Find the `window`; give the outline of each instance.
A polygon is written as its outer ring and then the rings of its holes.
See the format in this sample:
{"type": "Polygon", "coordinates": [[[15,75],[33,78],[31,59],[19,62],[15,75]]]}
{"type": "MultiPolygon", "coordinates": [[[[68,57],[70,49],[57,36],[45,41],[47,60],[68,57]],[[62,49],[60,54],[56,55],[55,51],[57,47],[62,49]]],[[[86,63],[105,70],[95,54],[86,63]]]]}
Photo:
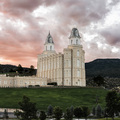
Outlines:
{"type": "Polygon", "coordinates": [[[78,70],[77,73],[77,77],[80,77],[80,70],[78,70]]]}
{"type": "Polygon", "coordinates": [[[47,47],[46,45],[46,49],[47,51],[47,47]]]}
{"type": "Polygon", "coordinates": [[[76,44],[78,44],[78,38],[76,41],[76,44]]]}
{"type": "Polygon", "coordinates": [[[77,67],[81,66],[80,65],[80,60],[78,58],[77,63],[77,67]]]}
{"type": "Polygon", "coordinates": [[[71,45],[73,41],[74,40],[71,40],[71,45]]]}
{"type": "Polygon", "coordinates": [[[79,56],[79,50],[77,50],[77,56],[79,56]]]}
{"type": "Polygon", "coordinates": [[[50,46],[50,50],[52,50],[52,46],[50,46]]]}

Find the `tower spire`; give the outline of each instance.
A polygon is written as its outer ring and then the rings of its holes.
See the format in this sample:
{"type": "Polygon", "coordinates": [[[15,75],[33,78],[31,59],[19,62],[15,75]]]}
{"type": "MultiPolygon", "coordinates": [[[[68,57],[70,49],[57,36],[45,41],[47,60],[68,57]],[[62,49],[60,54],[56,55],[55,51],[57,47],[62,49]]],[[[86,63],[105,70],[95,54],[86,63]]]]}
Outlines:
{"type": "Polygon", "coordinates": [[[69,44],[72,45],[80,45],[80,41],[81,37],[79,34],[79,32],[77,28],[73,28],[69,37],[70,41],[69,39],[69,44]]]}
{"type": "Polygon", "coordinates": [[[52,37],[50,33],[50,30],[49,32],[44,45],[45,45],[45,51],[54,51],[54,42],[52,37]]]}

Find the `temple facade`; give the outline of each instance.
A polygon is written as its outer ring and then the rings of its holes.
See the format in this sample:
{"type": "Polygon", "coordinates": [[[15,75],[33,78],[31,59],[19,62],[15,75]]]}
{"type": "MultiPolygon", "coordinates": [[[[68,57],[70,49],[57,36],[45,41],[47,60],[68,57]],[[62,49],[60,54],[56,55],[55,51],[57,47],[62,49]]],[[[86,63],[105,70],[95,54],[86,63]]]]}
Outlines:
{"type": "Polygon", "coordinates": [[[54,42],[52,37],[50,34],[50,32],[48,35],[44,45],[44,50],[42,54],[38,55],[37,70],[37,77],[44,78],[46,78],[48,81],[48,83],[56,82],[58,84],[56,85],[69,86],[86,86],[85,73],[85,59],[84,55],[85,53],[81,44],[81,37],[77,28],[73,28],[69,37],[69,43],[68,47],[63,50],[63,54],[61,53],[59,53],[57,54],[54,48],[54,42]]]}

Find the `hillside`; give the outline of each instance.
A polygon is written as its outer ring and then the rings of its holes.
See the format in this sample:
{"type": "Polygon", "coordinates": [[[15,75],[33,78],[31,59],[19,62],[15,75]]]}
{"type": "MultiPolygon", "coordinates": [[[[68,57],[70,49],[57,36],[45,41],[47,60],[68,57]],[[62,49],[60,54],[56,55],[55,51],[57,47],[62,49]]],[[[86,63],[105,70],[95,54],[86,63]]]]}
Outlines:
{"type": "Polygon", "coordinates": [[[91,77],[95,76],[100,75],[104,77],[115,77],[120,78],[120,59],[97,59],[93,61],[85,64],[86,70],[86,74],[87,78],[90,77],[91,77]]]}
{"type": "Polygon", "coordinates": [[[19,108],[18,103],[18,102],[22,100],[23,95],[24,95],[28,96],[31,100],[32,101],[36,103],[38,108],[41,110],[46,110],[49,105],[55,106],[59,106],[64,110],[66,110],[66,108],[71,106],[73,105],[74,107],[79,106],[88,106],[91,110],[94,105],[95,107],[96,96],[99,96],[99,100],[98,101],[102,107],[103,109],[105,106],[105,97],[108,91],[104,89],[100,88],[89,88],[85,87],[87,88],[40,88],[36,89],[32,88],[0,88],[0,96],[3,96],[1,97],[0,98],[0,107],[3,108],[19,108]]]}
{"type": "MultiPolygon", "coordinates": [[[[87,79],[89,77],[93,77],[99,75],[103,76],[104,77],[113,77],[120,78],[120,59],[97,59],[93,61],[85,64],[86,71],[86,75],[87,79]]],[[[18,66],[10,65],[1,65],[0,63],[0,73],[7,73],[11,71],[16,71],[17,67],[18,66]]],[[[25,72],[29,71],[29,68],[23,68],[25,72]]],[[[36,69],[35,72],[36,74],[36,69]]]]}

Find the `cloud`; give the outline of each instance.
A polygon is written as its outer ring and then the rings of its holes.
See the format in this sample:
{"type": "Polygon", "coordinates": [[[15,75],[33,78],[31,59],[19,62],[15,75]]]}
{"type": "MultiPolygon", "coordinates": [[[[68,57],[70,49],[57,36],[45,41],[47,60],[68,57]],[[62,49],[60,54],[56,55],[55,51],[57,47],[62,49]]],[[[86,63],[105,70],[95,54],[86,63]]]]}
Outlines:
{"type": "MultiPolygon", "coordinates": [[[[99,0],[101,1],[95,0],[8,0],[0,1],[0,33],[1,31],[0,38],[0,57],[4,58],[4,59],[13,61],[13,63],[17,64],[21,63],[25,66],[29,66],[33,63],[36,67],[37,54],[40,54],[44,49],[44,42],[49,31],[49,29],[53,38],[55,43],[55,47],[57,52],[62,52],[65,47],[70,43],[68,38],[72,28],[77,27],[82,34],[86,33],[93,34],[97,34],[97,36],[101,36],[100,40],[96,37],[92,38],[91,37],[89,42],[83,41],[84,48],[86,52],[86,61],[89,61],[101,56],[103,57],[107,56],[114,57],[114,55],[110,50],[111,45],[116,46],[120,45],[119,41],[120,35],[115,31],[119,31],[118,26],[114,26],[110,28],[105,28],[99,31],[98,28],[92,28],[90,24],[98,24],[102,21],[104,21],[106,17],[111,10],[113,5],[114,7],[119,2],[116,0],[112,0],[112,2],[108,3],[108,0],[99,0]],[[99,48],[97,44],[98,40],[102,45],[104,41],[108,45],[108,49],[99,48]],[[35,15],[35,11],[37,11],[37,16],[35,15]],[[41,7],[44,8],[45,9],[41,9],[41,7]],[[28,61],[27,63],[26,65],[26,61],[28,61]]],[[[117,52],[115,56],[119,55],[117,52]]]]}

